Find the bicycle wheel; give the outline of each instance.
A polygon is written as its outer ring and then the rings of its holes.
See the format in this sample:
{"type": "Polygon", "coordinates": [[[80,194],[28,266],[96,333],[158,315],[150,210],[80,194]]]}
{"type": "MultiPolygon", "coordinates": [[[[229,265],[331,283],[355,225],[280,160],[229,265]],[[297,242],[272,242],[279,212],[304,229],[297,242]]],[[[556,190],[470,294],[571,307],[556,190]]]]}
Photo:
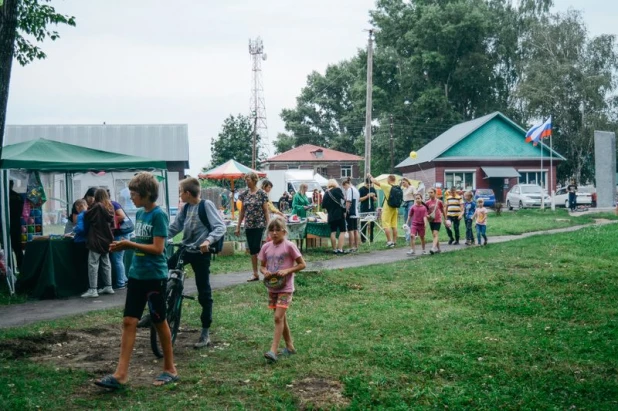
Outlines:
{"type": "MultiPolygon", "coordinates": [[[[172,344],[174,344],[179,327],[182,303],[182,285],[176,280],[169,280],[166,294],[167,320],[170,328],[172,344]]],[[[150,340],[153,353],[157,358],[163,358],[163,350],[160,344],[156,328],[153,323],[150,330],[150,340]]]]}

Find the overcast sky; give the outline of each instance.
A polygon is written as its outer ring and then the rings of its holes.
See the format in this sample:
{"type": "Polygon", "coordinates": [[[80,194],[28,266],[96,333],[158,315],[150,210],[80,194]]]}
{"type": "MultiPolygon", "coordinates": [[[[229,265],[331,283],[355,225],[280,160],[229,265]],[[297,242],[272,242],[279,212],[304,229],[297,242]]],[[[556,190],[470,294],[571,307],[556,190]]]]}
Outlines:
{"type": "MultiPolygon", "coordinates": [[[[323,72],[327,65],[349,58],[366,45],[369,14],[375,0],[232,0],[220,1],[174,0],[54,0],[57,11],[77,17],[77,28],[60,27],[61,39],[42,45],[49,58],[24,67],[14,64],[10,91],[7,124],[124,124],[186,123],[189,127],[190,159],[190,174],[195,175],[210,160],[210,139],[217,136],[223,121],[230,114],[249,113],[252,74],[248,46],[249,38],[262,37],[268,58],[262,65],[269,140],[284,130],[279,115],[282,109],[292,107],[310,72],[316,70],[323,72]]],[[[592,35],[607,33],[617,34],[618,6],[608,6],[614,0],[554,0],[557,10],[566,10],[570,7],[584,11],[584,16],[592,35]]]]}

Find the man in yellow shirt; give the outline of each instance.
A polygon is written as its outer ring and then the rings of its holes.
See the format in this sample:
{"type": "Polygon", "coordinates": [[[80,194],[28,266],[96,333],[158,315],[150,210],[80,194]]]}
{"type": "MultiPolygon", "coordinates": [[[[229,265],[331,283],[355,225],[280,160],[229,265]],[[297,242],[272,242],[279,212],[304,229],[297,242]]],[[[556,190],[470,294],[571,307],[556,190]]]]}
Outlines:
{"type": "Polygon", "coordinates": [[[369,174],[366,176],[371,179],[372,183],[383,191],[385,199],[382,208],[382,221],[385,234],[387,238],[387,242],[386,246],[389,248],[395,248],[397,237],[398,213],[398,208],[392,207],[388,205],[388,199],[390,195],[391,189],[396,183],[396,177],[393,175],[389,175],[386,184],[379,184],[381,183],[369,174]]]}
{"type": "Polygon", "coordinates": [[[444,204],[446,211],[446,218],[450,223],[451,227],[445,223],[445,227],[449,238],[449,245],[452,244],[458,245],[460,237],[460,222],[463,216],[464,208],[462,198],[457,192],[454,184],[447,193],[446,191],[444,204]]]}

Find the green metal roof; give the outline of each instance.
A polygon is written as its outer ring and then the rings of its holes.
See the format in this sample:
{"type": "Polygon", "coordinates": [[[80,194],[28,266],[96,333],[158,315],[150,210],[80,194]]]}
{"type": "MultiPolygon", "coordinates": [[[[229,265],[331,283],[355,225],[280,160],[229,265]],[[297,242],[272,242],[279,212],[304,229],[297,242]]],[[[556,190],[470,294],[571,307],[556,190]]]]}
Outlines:
{"type": "MultiPolygon", "coordinates": [[[[532,143],[525,143],[525,137],[526,131],[500,112],[495,112],[480,118],[459,124],[453,127],[434,139],[418,151],[416,159],[408,158],[397,165],[397,168],[438,160],[507,160],[511,161],[517,160],[541,159],[541,152],[543,157],[550,158],[550,148],[541,143],[534,147],[532,143]]],[[[553,150],[553,158],[559,160],[566,159],[553,150]]]]}

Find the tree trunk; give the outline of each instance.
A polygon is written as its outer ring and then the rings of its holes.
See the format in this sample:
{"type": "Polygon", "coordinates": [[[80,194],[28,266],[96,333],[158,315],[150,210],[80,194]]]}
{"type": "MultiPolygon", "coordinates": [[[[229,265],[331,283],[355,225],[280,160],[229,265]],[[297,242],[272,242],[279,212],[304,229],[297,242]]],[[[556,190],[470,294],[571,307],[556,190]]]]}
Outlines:
{"type": "Polygon", "coordinates": [[[14,53],[15,39],[17,24],[17,12],[19,0],[4,0],[3,4],[0,8],[0,159],[2,154],[2,148],[4,144],[4,135],[9,89],[11,70],[14,53]]]}

